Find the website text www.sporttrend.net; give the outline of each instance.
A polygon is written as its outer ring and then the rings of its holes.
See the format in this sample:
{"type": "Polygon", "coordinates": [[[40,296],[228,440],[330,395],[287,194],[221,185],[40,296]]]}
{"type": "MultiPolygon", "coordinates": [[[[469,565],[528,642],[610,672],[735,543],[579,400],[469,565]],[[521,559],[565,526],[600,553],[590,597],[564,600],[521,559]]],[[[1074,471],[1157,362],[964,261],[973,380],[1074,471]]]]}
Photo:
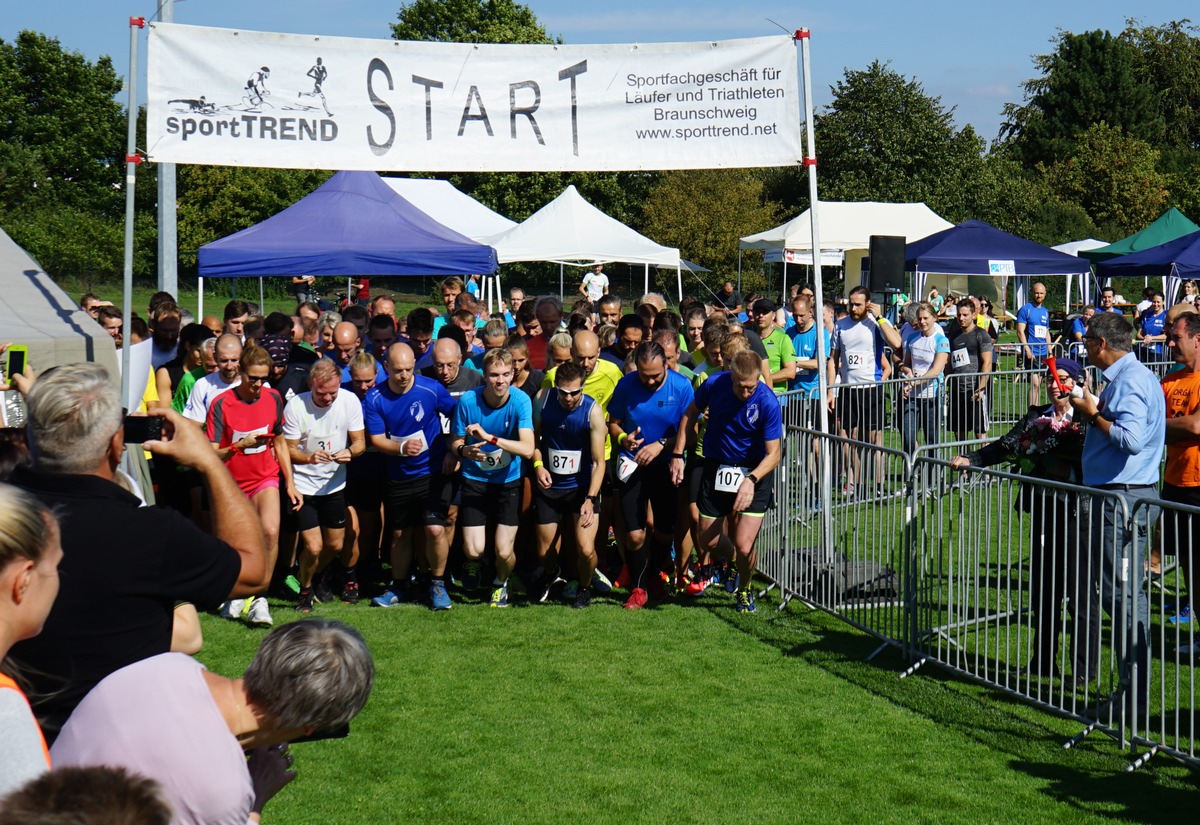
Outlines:
{"type": "Polygon", "coordinates": [[[649,140],[680,139],[685,140],[707,138],[745,137],[778,134],[777,123],[735,126],[723,126],[711,125],[700,127],[692,127],[668,129],[640,129],[634,131],[638,140],[649,140]]]}

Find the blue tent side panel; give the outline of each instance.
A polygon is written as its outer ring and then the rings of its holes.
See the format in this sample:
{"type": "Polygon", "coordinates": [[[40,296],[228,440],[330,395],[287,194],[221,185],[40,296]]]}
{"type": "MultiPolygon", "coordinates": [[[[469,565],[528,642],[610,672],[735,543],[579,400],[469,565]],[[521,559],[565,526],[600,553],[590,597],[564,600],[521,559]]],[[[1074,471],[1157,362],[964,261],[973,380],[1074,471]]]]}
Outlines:
{"type": "Polygon", "coordinates": [[[480,244],[433,220],[385,184],[375,172],[341,171],[294,205],[255,225],[199,248],[199,275],[206,278],[305,275],[425,275],[439,276],[493,273],[498,267],[494,248],[480,244]]]}
{"type": "Polygon", "coordinates": [[[1135,276],[1140,277],[1162,277],[1174,274],[1184,278],[1200,276],[1200,230],[1160,245],[1126,255],[1113,258],[1100,262],[1097,266],[1098,273],[1103,277],[1135,276]]]}
{"type": "Polygon", "coordinates": [[[906,270],[942,274],[989,275],[989,261],[1012,261],[1019,276],[1061,275],[1071,273],[1086,274],[1091,270],[1087,260],[1063,253],[1038,243],[1000,230],[982,221],[968,221],[906,245],[906,270]]]}

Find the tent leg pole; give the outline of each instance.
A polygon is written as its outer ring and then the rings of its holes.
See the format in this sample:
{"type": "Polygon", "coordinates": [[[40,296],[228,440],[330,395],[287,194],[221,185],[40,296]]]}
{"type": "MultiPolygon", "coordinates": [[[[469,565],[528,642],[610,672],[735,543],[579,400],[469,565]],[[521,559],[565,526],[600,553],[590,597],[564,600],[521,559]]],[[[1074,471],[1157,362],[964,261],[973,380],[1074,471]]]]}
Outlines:
{"type": "Polygon", "coordinates": [[[564,265],[560,262],[560,302],[565,302],[564,270],[564,265]]]}
{"type": "Polygon", "coordinates": [[[677,299],[680,303],[683,297],[682,290],[682,267],[677,268],[677,299]]]}
{"type": "Polygon", "coordinates": [[[197,318],[197,322],[200,322],[204,316],[204,277],[198,277],[198,297],[197,318]]]}
{"type": "Polygon", "coordinates": [[[643,295],[648,294],[649,292],[649,265],[645,263],[644,268],[644,288],[643,295]]]}
{"type": "Polygon", "coordinates": [[[259,311],[261,314],[265,306],[264,282],[264,278],[260,276],[259,281],[260,291],[259,289],[260,296],[259,307],[259,311]]]}

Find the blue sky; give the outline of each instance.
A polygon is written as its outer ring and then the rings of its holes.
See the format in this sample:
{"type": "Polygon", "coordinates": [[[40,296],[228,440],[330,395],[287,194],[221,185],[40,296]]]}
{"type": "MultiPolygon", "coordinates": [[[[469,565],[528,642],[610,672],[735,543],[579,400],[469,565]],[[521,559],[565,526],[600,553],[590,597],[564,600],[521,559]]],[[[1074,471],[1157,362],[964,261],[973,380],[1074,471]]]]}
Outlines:
{"type": "MultiPolygon", "coordinates": [[[[773,20],[789,30],[804,26],[811,29],[814,98],[818,108],[829,101],[829,88],[847,68],[860,69],[877,59],[922,82],[926,90],[954,108],[959,126],[969,122],[989,141],[998,134],[1003,103],[1021,100],[1020,82],[1033,75],[1032,55],[1046,52],[1057,29],[1076,32],[1099,28],[1120,32],[1130,14],[1149,25],[1187,17],[1190,4],[1141,0],[1137,3],[1096,0],[1089,3],[1017,0],[1003,3],[929,1],[913,4],[867,0],[817,5],[771,0],[755,3],[714,0],[613,0],[598,4],[563,0],[533,0],[527,3],[549,31],[570,43],[615,43],[727,39],[780,33],[773,20]]],[[[400,4],[392,0],[183,0],[176,4],[175,22],[218,27],[386,39],[400,4]]],[[[155,1],[61,0],[54,2],[9,3],[0,19],[0,38],[10,40],[23,28],[57,37],[64,47],[92,58],[110,54],[119,73],[127,72],[129,15],[154,16],[155,1]]]]}

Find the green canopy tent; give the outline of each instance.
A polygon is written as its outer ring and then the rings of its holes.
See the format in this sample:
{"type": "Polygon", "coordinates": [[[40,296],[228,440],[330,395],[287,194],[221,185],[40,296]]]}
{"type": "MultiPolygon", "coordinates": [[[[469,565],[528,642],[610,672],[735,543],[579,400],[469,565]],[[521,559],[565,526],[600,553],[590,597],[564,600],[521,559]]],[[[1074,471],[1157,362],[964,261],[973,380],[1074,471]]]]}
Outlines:
{"type": "MultiPolygon", "coordinates": [[[[1105,246],[1087,250],[1082,250],[1077,254],[1091,261],[1093,265],[1114,258],[1153,248],[1200,230],[1200,226],[1188,219],[1178,208],[1172,207],[1151,224],[1139,232],[1105,246]]],[[[1164,277],[1162,286],[1168,305],[1172,304],[1181,279],[1164,277]]],[[[1106,285],[1111,282],[1111,274],[1096,279],[1106,285]]]]}
{"type": "Polygon", "coordinates": [[[1200,226],[1194,223],[1175,207],[1171,208],[1143,230],[1111,244],[1093,249],[1079,251],[1079,255],[1086,258],[1094,264],[1112,258],[1129,254],[1154,247],[1200,230],[1200,226]]]}

